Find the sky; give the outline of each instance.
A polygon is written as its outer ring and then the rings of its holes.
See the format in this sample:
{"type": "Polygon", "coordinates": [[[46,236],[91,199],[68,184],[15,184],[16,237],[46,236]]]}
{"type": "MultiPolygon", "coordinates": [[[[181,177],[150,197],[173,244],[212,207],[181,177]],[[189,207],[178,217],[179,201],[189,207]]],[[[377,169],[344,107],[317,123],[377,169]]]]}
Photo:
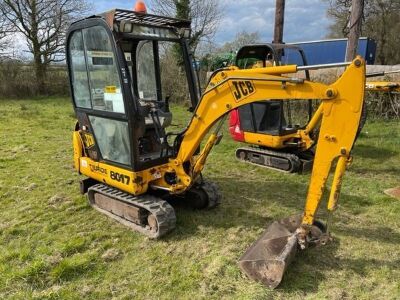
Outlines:
{"type": "MultiPolygon", "coordinates": [[[[272,42],[275,7],[275,0],[219,0],[223,16],[216,33],[214,42],[216,46],[220,46],[235,39],[236,34],[242,31],[250,32],[258,32],[261,38],[259,42],[272,42]]],[[[285,10],[284,42],[297,42],[324,39],[327,34],[330,22],[326,15],[326,11],[328,7],[328,1],[320,0],[287,0],[285,10]]],[[[93,5],[94,13],[100,13],[115,8],[132,9],[136,0],[87,0],[93,5]]],[[[14,38],[13,52],[21,57],[29,57],[26,44],[25,38],[17,34],[14,38]]],[[[151,0],[144,1],[149,4],[151,0]]]]}
{"type": "MultiPolygon", "coordinates": [[[[258,32],[263,42],[272,42],[275,7],[275,0],[219,0],[222,9],[223,17],[220,23],[219,28],[215,36],[215,40],[217,44],[222,44],[233,40],[238,32],[244,31],[251,32],[258,32]]],[[[326,16],[326,11],[329,5],[327,1],[315,0],[287,0],[285,10],[284,42],[296,42],[322,39],[326,37],[330,22],[326,16]]],[[[136,0],[91,0],[95,8],[96,12],[101,12],[115,8],[131,9],[136,0]]]]}

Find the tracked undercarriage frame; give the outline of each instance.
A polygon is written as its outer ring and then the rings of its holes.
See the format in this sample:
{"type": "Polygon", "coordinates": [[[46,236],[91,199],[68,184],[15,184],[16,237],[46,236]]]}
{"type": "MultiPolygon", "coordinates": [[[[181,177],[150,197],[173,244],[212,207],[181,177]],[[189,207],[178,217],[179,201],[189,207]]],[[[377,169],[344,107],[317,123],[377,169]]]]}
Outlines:
{"type": "MultiPolygon", "coordinates": [[[[98,211],[115,220],[123,225],[152,239],[157,239],[165,235],[174,229],[176,225],[176,217],[174,209],[167,201],[154,195],[147,194],[136,196],[122,191],[113,187],[90,180],[81,182],[81,190],[82,194],[87,193],[88,203],[98,211]]],[[[183,195],[186,200],[194,209],[211,209],[216,207],[220,204],[222,196],[216,184],[208,181],[203,181],[196,184],[183,195]]]]}

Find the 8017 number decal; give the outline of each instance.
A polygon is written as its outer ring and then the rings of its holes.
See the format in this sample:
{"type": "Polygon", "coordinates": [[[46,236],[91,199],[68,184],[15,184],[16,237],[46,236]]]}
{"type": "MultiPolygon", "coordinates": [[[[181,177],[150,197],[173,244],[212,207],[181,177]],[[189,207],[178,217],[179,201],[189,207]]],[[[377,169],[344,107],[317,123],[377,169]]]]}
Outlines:
{"type": "Polygon", "coordinates": [[[129,185],[130,181],[130,176],[122,174],[116,172],[110,171],[110,178],[115,181],[119,182],[123,184],[129,185]]]}

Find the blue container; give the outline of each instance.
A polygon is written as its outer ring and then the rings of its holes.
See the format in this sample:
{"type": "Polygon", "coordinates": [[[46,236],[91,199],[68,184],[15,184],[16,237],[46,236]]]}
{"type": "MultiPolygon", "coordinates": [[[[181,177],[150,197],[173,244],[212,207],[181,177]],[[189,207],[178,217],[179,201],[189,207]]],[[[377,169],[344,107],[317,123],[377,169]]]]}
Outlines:
{"type": "MultiPolygon", "coordinates": [[[[290,44],[296,45],[302,48],[304,52],[307,59],[307,63],[310,65],[336,63],[344,62],[346,57],[347,39],[335,39],[312,41],[305,42],[289,43],[290,44]]],[[[360,55],[366,60],[367,64],[374,64],[375,60],[376,47],[376,43],[373,39],[362,37],[359,41],[357,52],[360,55]]]]}

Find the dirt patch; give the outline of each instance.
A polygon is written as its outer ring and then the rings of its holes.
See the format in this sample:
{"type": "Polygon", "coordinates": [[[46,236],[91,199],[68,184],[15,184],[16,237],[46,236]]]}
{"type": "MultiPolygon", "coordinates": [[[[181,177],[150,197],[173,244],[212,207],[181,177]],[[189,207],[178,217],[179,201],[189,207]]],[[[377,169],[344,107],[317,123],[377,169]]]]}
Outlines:
{"type": "Polygon", "coordinates": [[[57,194],[53,196],[49,199],[48,203],[51,205],[56,205],[62,203],[68,202],[71,200],[68,197],[64,195],[57,194]]]}
{"type": "Polygon", "coordinates": [[[36,183],[32,183],[24,189],[27,191],[32,191],[37,188],[38,185],[36,183]]]}
{"type": "Polygon", "coordinates": [[[111,261],[115,260],[120,256],[120,252],[119,250],[114,248],[110,248],[101,256],[103,260],[107,261],[111,261]]]}
{"type": "Polygon", "coordinates": [[[400,187],[396,187],[396,188],[389,189],[384,191],[385,194],[389,196],[400,200],[400,187]]]}
{"type": "Polygon", "coordinates": [[[62,257],[61,253],[56,253],[52,255],[47,257],[46,261],[50,264],[53,265],[55,265],[62,261],[63,257],[62,257]]]}

